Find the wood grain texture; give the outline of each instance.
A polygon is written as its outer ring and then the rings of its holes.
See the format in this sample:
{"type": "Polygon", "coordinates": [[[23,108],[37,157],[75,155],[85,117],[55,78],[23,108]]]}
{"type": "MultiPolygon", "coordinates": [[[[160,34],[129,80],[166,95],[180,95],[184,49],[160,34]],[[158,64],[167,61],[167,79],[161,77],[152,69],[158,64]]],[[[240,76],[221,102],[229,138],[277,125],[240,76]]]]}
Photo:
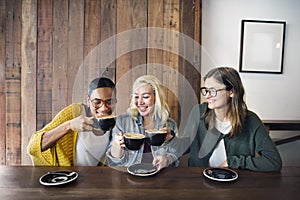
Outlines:
{"type": "Polygon", "coordinates": [[[179,105],[177,100],[178,94],[178,78],[179,58],[178,54],[179,46],[179,35],[178,33],[180,29],[179,25],[180,15],[179,5],[179,0],[164,0],[164,27],[172,31],[164,33],[164,47],[165,51],[163,53],[163,64],[169,68],[163,71],[163,84],[168,86],[169,90],[167,90],[167,101],[171,110],[170,115],[174,120],[178,122],[180,118],[179,117],[179,105]]]}
{"type": "Polygon", "coordinates": [[[37,28],[38,32],[37,65],[37,93],[38,91],[37,100],[37,129],[40,129],[50,122],[52,118],[52,91],[53,61],[52,63],[53,55],[53,42],[52,38],[53,32],[53,0],[38,0],[38,23],[37,28]]]}
{"type": "MultiPolygon", "coordinates": [[[[97,48],[101,40],[100,39],[100,31],[101,5],[101,1],[93,0],[86,0],[85,7],[85,11],[84,44],[84,62],[83,73],[79,75],[82,76],[84,80],[84,89],[86,90],[90,81],[99,76],[99,72],[100,68],[99,64],[100,64],[99,48],[97,48]]],[[[87,92],[83,92],[86,94],[87,96],[87,92]]]]}
{"type": "Polygon", "coordinates": [[[69,29],[68,22],[68,0],[57,0],[53,2],[53,61],[52,66],[53,66],[52,89],[52,117],[54,117],[60,110],[68,105],[67,99],[68,93],[68,64],[67,66],[68,60],[68,33],[69,29]]]}
{"type": "Polygon", "coordinates": [[[199,14],[199,1],[181,1],[180,8],[181,14],[180,27],[180,31],[185,37],[193,39],[193,43],[189,43],[184,41],[180,41],[180,47],[181,51],[184,56],[179,58],[179,63],[178,72],[182,75],[182,79],[179,79],[178,83],[179,97],[181,101],[181,111],[178,116],[180,116],[182,121],[181,122],[183,127],[185,127],[188,115],[194,106],[199,103],[198,99],[200,96],[200,76],[201,78],[200,69],[200,44],[199,21],[195,16],[199,14]],[[188,90],[190,84],[193,89],[193,91],[188,90]],[[193,95],[192,97],[191,92],[193,95]]]}
{"type": "Polygon", "coordinates": [[[4,199],[17,200],[21,199],[28,200],[36,200],[47,199],[58,200],[65,199],[63,200],[117,199],[126,199],[130,200],[135,199],[149,200],[158,199],[197,199],[248,200],[258,199],[263,200],[269,199],[276,200],[296,200],[300,195],[300,181],[300,166],[285,167],[279,172],[256,172],[248,170],[235,170],[238,174],[238,180],[231,182],[221,182],[210,180],[203,175],[204,167],[169,167],[162,170],[153,176],[145,177],[138,177],[127,173],[126,168],[94,167],[43,167],[23,166],[19,167],[15,166],[0,166],[0,198],[4,199]],[[79,175],[77,179],[73,182],[68,184],[55,187],[44,187],[38,182],[39,178],[48,172],[56,170],[69,170],[76,171],[79,175]],[[105,179],[105,184],[102,183],[105,179]]]}
{"type": "Polygon", "coordinates": [[[7,95],[6,98],[6,124],[7,128],[6,135],[6,164],[10,165],[13,164],[21,164],[21,111],[21,69],[21,13],[21,0],[15,0],[11,1],[6,1],[7,8],[6,13],[6,55],[6,66],[5,70],[7,95]]]}
{"type": "Polygon", "coordinates": [[[116,32],[117,26],[116,21],[117,23],[117,2],[116,0],[113,0],[109,1],[101,1],[101,5],[100,38],[101,42],[99,46],[100,56],[100,76],[104,76],[109,78],[115,82],[116,66],[116,32]]]}
{"type": "Polygon", "coordinates": [[[22,33],[21,54],[22,60],[21,89],[22,102],[21,105],[21,130],[22,136],[21,140],[22,142],[21,150],[22,160],[22,164],[28,165],[32,163],[27,153],[27,147],[29,140],[31,136],[36,130],[36,74],[37,40],[37,0],[28,0],[26,1],[22,1],[22,33]]]}
{"type": "Polygon", "coordinates": [[[5,25],[6,19],[6,2],[4,1],[0,1],[0,53],[0,112],[0,161],[0,165],[5,165],[6,163],[6,90],[5,69],[6,63],[5,65],[6,55],[6,42],[5,44],[6,36],[6,23],[5,25]]]}
{"type": "MultiPolygon", "coordinates": [[[[162,31],[150,31],[152,32],[148,32],[148,46],[151,47],[155,46],[157,48],[149,48],[147,52],[147,74],[151,74],[157,76],[158,79],[161,80],[163,79],[163,67],[161,66],[163,63],[163,53],[164,35],[162,31]]],[[[148,1],[148,27],[151,27],[164,28],[164,1],[156,0],[152,1],[148,1]]]]}
{"type": "Polygon", "coordinates": [[[128,107],[133,81],[141,75],[150,74],[157,76],[164,86],[167,94],[167,101],[171,110],[171,117],[180,123],[183,108],[179,101],[185,101],[187,88],[182,83],[187,80],[195,94],[199,92],[200,75],[194,72],[200,69],[200,50],[195,47],[186,48],[180,37],[181,33],[187,35],[196,42],[201,43],[201,0],[72,0],[0,0],[0,134],[0,164],[8,165],[31,164],[27,155],[26,148],[30,136],[36,131],[44,127],[64,107],[72,103],[86,102],[87,88],[90,81],[96,77],[103,76],[111,78],[117,85],[117,101],[116,114],[124,113],[128,107]],[[187,62],[184,57],[180,58],[183,47],[192,52],[192,62],[187,62]],[[148,31],[152,28],[159,28],[160,31],[148,31]]]}
{"type": "Polygon", "coordinates": [[[142,75],[146,75],[146,59],[147,57],[145,49],[139,49],[139,46],[143,46],[146,47],[146,33],[142,31],[136,30],[139,28],[147,27],[147,0],[126,0],[122,1],[117,1],[117,12],[118,16],[117,25],[117,32],[120,36],[117,37],[116,45],[117,55],[118,56],[116,63],[116,79],[118,88],[117,97],[122,103],[116,105],[116,112],[119,114],[125,112],[129,105],[129,101],[132,90],[132,85],[135,79],[142,75]],[[129,31],[128,34],[124,34],[125,31],[129,31]]]}
{"type": "Polygon", "coordinates": [[[76,97],[77,91],[81,93],[86,94],[86,88],[83,88],[83,84],[75,84],[75,81],[79,82],[79,80],[76,80],[76,76],[82,66],[84,55],[83,56],[84,49],[84,0],[73,0],[72,3],[69,3],[69,18],[68,24],[69,28],[68,35],[68,39],[67,68],[67,100],[68,104],[75,103],[78,101],[76,97]],[[75,85],[78,87],[74,88],[74,86],[75,85]]]}

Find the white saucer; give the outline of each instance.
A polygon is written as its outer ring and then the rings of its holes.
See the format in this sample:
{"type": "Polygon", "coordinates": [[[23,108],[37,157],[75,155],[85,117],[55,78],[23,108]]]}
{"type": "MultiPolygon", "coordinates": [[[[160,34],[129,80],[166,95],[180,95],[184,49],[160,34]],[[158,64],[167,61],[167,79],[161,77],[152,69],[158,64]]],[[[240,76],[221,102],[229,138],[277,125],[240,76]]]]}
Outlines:
{"type": "Polygon", "coordinates": [[[224,168],[207,168],[203,171],[203,175],[208,178],[212,180],[224,182],[233,181],[237,179],[238,178],[238,174],[234,171],[230,169],[224,168]]]}
{"type": "Polygon", "coordinates": [[[78,173],[74,171],[52,171],[54,172],[49,172],[40,177],[39,181],[42,185],[49,186],[56,186],[66,184],[71,182],[77,179],[78,175],[78,173]]]}
{"type": "Polygon", "coordinates": [[[136,176],[150,176],[155,174],[159,171],[157,171],[157,167],[156,167],[149,163],[139,163],[141,164],[136,164],[132,165],[127,168],[128,173],[129,173],[136,176]]]}

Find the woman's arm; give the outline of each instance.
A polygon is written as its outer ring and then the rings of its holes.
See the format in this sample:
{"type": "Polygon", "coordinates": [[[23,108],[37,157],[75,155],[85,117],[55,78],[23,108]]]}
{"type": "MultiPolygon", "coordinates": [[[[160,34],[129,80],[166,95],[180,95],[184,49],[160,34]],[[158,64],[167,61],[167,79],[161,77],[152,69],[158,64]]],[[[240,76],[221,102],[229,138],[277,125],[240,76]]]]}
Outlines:
{"type": "MultiPolygon", "coordinates": [[[[70,132],[75,131],[92,131],[93,129],[93,123],[94,123],[92,119],[94,117],[85,117],[81,115],[73,119],[68,120],[62,123],[56,127],[52,129],[45,132],[44,132],[41,143],[41,150],[44,151],[53,146],[57,141],[70,132]]],[[[56,116],[58,117],[54,118],[52,123],[55,123],[58,119],[56,118],[61,118],[60,116],[56,116]]]]}
{"type": "Polygon", "coordinates": [[[250,145],[254,147],[253,151],[251,155],[240,154],[236,151],[236,155],[228,157],[227,161],[229,166],[229,167],[247,169],[255,171],[280,171],[282,166],[282,161],[279,153],[274,143],[267,132],[263,124],[259,118],[255,115],[247,127],[254,127],[253,129],[249,128],[249,132],[252,136],[251,138],[250,145]]]}
{"type": "Polygon", "coordinates": [[[81,105],[79,104],[72,104],[62,110],[55,116],[51,122],[47,124],[44,128],[34,133],[31,137],[27,147],[27,150],[33,161],[35,165],[52,165],[55,161],[53,155],[54,155],[54,151],[53,151],[48,148],[47,152],[44,145],[44,151],[42,151],[42,143],[43,137],[45,133],[54,129],[60,125],[77,116],[81,114],[81,105]]]}
{"type": "Polygon", "coordinates": [[[121,115],[116,118],[116,122],[115,126],[112,130],[112,138],[110,143],[106,152],[108,164],[110,166],[122,166],[126,165],[126,152],[124,148],[125,146],[123,135],[124,129],[124,125],[127,124],[127,125],[130,124],[125,122],[128,122],[125,117],[125,119],[123,119],[124,116],[122,115],[121,115]]]}
{"type": "Polygon", "coordinates": [[[112,142],[111,151],[110,149],[111,153],[111,156],[115,158],[121,158],[124,154],[124,150],[125,146],[123,134],[122,132],[118,132],[120,133],[116,133],[113,138],[112,142]]]}

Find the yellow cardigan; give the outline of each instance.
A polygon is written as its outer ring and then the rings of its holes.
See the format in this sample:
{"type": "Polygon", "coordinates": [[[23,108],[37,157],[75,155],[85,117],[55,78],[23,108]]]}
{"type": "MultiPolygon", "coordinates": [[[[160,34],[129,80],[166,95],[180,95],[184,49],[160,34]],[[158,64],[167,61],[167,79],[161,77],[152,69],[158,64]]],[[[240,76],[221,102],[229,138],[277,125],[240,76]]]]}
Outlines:
{"type": "Polygon", "coordinates": [[[78,132],[74,131],[71,131],[62,138],[58,140],[54,146],[42,152],[41,149],[41,143],[42,137],[45,132],[53,129],[63,123],[72,119],[73,119],[82,114],[82,104],[72,104],[62,110],[54,117],[52,121],[43,128],[32,135],[27,147],[28,153],[31,157],[34,166],[74,166],[75,162],[75,157],[76,143],[78,132]]]}

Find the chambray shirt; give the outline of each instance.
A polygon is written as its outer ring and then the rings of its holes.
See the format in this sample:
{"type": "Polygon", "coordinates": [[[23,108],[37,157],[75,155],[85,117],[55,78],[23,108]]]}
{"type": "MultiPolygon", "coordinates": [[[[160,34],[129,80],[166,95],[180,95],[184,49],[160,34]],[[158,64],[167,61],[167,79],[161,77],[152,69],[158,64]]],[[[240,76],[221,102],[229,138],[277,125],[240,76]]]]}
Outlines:
{"type": "MultiPolygon", "coordinates": [[[[107,164],[110,166],[129,166],[135,164],[141,163],[143,158],[144,144],[142,145],[140,149],[136,151],[125,149],[124,154],[121,158],[115,158],[111,156],[111,147],[114,140],[115,134],[120,132],[124,133],[129,132],[144,133],[144,128],[141,123],[135,120],[127,113],[118,116],[116,120],[116,124],[112,131],[112,139],[109,145],[108,149],[106,153],[107,157],[107,164]]],[[[151,146],[151,152],[153,157],[160,155],[166,155],[170,156],[173,160],[175,166],[179,165],[178,164],[177,158],[175,154],[175,149],[168,145],[168,143],[164,143],[163,145],[159,146],[151,146]]],[[[177,135],[178,129],[175,121],[169,118],[166,123],[169,128],[177,135]]],[[[154,128],[157,129],[163,128],[166,125],[160,124],[160,119],[156,119],[156,123],[154,128]]]]}

